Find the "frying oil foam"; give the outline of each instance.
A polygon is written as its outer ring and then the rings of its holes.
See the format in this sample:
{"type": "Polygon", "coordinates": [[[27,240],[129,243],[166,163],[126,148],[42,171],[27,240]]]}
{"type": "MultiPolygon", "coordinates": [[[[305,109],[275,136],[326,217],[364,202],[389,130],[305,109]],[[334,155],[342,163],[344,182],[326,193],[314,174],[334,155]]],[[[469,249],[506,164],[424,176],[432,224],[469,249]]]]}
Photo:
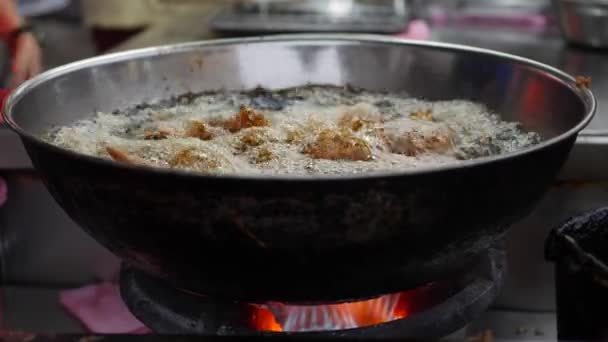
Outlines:
{"type": "Polygon", "coordinates": [[[403,170],[457,163],[463,160],[511,152],[540,142],[539,134],[524,131],[518,123],[503,121],[481,104],[459,100],[430,102],[395,93],[375,93],[339,87],[307,86],[276,92],[239,93],[235,92],[221,92],[201,95],[188,101],[179,101],[168,106],[110,113],[97,113],[95,117],[47,132],[43,138],[58,146],[92,156],[110,158],[105,147],[115,147],[149,165],[161,167],[173,167],[169,161],[182,151],[190,150],[201,160],[213,160],[213,167],[195,165],[183,168],[194,172],[229,174],[352,174],[383,170],[403,170]],[[364,161],[315,159],[302,152],[306,145],[313,143],[321,130],[341,131],[340,120],[346,114],[367,120],[373,123],[350,133],[368,145],[374,158],[364,161]],[[377,132],[381,130],[399,135],[409,132],[430,136],[439,132],[450,132],[452,147],[447,151],[426,151],[412,155],[393,153],[377,132]],[[270,120],[270,126],[249,128],[235,133],[206,124],[212,120],[226,120],[235,116],[241,105],[249,106],[270,120]],[[144,140],[145,132],[163,130],[180,133],[193,120],[203,122],[214,138],[206,141],[177,134],[161,140],[144,140]],[[261,139],[257,146],[242,146],[243,135],[252,133],[261,139]],[[430,113],[432,120],[424,120],[411,115],[420,112],[430,113]],[[271,156],[260,161],[261,152],[271,156]],[[294,140],[294,131],[299,139],[294,140]]]}

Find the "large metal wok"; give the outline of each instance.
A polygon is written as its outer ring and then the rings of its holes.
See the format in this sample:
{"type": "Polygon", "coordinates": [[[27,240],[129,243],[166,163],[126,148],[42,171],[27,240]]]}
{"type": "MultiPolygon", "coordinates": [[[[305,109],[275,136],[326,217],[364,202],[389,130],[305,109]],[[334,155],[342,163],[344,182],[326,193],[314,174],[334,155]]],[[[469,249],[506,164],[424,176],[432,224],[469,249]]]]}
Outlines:
{"type": "Polygon", "coordinates": [[[590,90],[577,87],[573,78],[555,69],[526,59],[495,52],[448,44],[414,42],[371,36],[331,35],[296,35],[193,43],[131,51],[86,60],[51,70],[22,85],[11,95],[6,106],[6,120],[20,136],[32,160],[52,195],[70,216],[101,243],[134,266],[172,282],[175,286],[207,295],[250,301],[275,300],[307,302],[359,298],[397,291],[451,276],[469,265],[491,244],[499,239],[512,224],[529,212],[547,189],[567,157],[579,131],[591,120],[596,105],[590,90]],[[322,177],[203,176],[167,170],[124,165],[69,152],[41,141],[36,135],[53,125],[65,125],[99,111],[110,111],[183,93],[223,88],[244,89],[259,86],[278,88],[302,85],[308,82],[341,85],[349,84],[373,90],[406,90],[412,95],[433,100],[465,98],[485,103],[508,120],[519,120],[526,128],[542,133],[545,142],[520,152],[439,168],[352,176],[322,177]]]}

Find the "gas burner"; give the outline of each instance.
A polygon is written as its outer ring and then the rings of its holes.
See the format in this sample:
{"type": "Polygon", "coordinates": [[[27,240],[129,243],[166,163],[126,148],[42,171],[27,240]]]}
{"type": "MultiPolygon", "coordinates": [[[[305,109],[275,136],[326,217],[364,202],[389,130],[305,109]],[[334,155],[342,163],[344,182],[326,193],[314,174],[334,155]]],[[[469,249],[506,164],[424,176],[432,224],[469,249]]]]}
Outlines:
{"type": "Polygon", "coordinates": [[[166,334],[256,336],[304,335],[309,336],[393,338],[397,337],[431,339],[444,337],[462,328],[486,310],[496,297],[502,285],[505,268],[505,254],[503,249],[491,248],[475,265],[456,279],[435,282],[418,288],[374,298],[326,303],[305,304],[272,302],[264,303],[244,303],[224,301],[176,289],[164,281],[150,276],[136,269],[123,265],[120,284],[122,297],[131,312],[140,320],[157,333],[166,334]]]}

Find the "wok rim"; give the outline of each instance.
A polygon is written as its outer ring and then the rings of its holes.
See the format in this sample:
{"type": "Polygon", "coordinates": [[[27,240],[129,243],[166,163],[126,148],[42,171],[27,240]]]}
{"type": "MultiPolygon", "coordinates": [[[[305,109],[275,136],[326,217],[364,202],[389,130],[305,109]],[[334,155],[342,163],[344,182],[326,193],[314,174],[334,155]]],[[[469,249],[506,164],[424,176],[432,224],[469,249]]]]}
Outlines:
{"type": "Polygon", "coordinates": [[[506,161],[538,152],[565,141],[575,136],[587,126],[593,118],[597,109],[597,101],[592,91],[588,88],[582,89],[576,86],[576,78],[556,68],[534,60],[494,50],[465,45],[431,41],[422,41],[368,34],[285,34],[242,38],[228,38],[154,46],[97,56],[69,63],[46,71],[23,83],[11,92],[4,105],[2,114],[9,127],[21,137],[44,147],[97,165],[117,168],[129,172],[204,179],[231,180],[308,182],[329,181],[348,181],[382,179],[397,177],[425,175],[459,170],[490,165],[496,163],[506,161]],[[194,50],[200,48],[229,45],[264,43],[269,42],[306,43],[311,42],[320,43],[324,42],[343,43],[402,45],[449,51],[466,52],[495,57],[531,67],[554,79],[577,95],[585,107],[586,113],[581,121],[564,133],[531,146],[517,151],[441,165],[398,170],[384,170],[346,174],[291,175],[287,174],[241,174],[237,173],[221,174],[207,174],[181,170],[142,165],[131,165],[93,156],[59,147],[48,142],[20,127],[13,119],[13,109],[18,102],[39,85],[66,74],[91,67],[126,61],[134,59],[194,50]]]}

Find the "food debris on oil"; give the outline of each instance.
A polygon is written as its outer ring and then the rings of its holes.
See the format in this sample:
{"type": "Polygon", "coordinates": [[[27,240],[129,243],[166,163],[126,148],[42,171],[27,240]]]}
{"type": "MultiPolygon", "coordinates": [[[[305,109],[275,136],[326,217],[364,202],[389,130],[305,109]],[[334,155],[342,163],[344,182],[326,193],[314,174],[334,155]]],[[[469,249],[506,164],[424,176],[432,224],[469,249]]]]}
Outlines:
{"type": "Polygon", "coordinates": [[[592,83],[591,77],[581,76],[577,76],[576,79],[576,86],[581,89],[588,89],[591,87],[591,83],[592,83]]]}

